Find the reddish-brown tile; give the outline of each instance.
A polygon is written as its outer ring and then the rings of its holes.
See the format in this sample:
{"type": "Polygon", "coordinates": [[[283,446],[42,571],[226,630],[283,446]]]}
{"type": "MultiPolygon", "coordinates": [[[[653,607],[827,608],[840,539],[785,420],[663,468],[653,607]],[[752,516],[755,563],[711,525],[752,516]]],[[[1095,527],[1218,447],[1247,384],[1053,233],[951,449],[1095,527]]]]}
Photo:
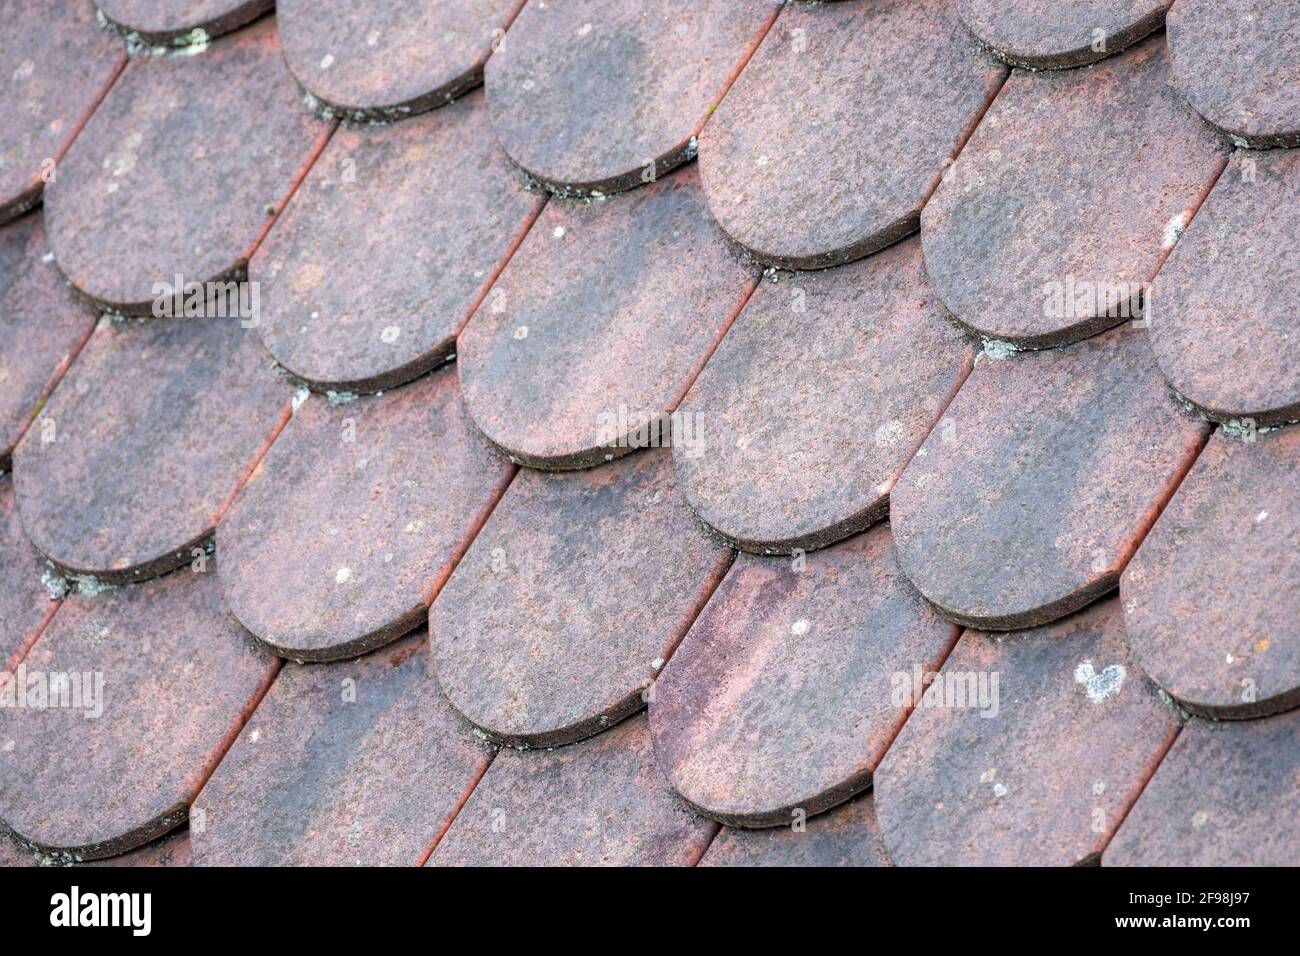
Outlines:
{"type": "Polygon", "coordinates": [[[1300,859],[1300,710],[1266,719],[1224,723],[1194,719],[1189,721],[1103,855],[1104,866],[1281,866],[1294,867],[1300,859]]]}
{"type": "Polygon", "coordinates": [[[95,0],[109,23],[131,41],[149,44],[187,45],[204,43],[211,37],[219,36],[255,19],[272,8],[275,0],[95,0]]]}
{"type": "Polygon", "coordinates": [[[356,661],[326,665],[287,665],[190,811],[195,864],[276,866],[418,865],[491,760],[492,748],[474,736],[446,702],[429,671],[424,638],[420,634],[356,661]]]}
{"type": "Polygon", "coordinates": [[[10,687],[27,686],[26,706],[0,708],[0,819],[25,841],[76,860],[114,855],[147,843],[186,820],[187,807],[274,674],[277,665],[223,609],[213,560],[201,574],[186,570],[154,582],[110,591],[94,597],[69,596],[17,671],[10,687]],[[56,706],[44,692],[62,676],[68,678],[63,702],[79,706],[56,706]]]}
{"type": "Polygon", "coordinates": [[[733,826],[777,826],[824,811],[869,786],[872,772],[905,718],[911,697],[900,697],[895,687],[939,666],[956,637],[955,628],[926,604],[896,569],[888,528],[883,526],[797,561],[741,555],[653,687],[650,720],[657,761],[675,790],[702,813],[733,826]]]}
{"type": "Polygon", "coordinates": [[[0,869],[34,867],[39,865],[35,852],[19,844],[15,838],[0,825],[0,869]]]}
{"type": "Polygon", "coordinates": [[[526,5],[484,69],[493,122],[502,144],[514,161],[539,180],[564,193],[607,193],[636,187],[694,157],[697,133],[779,8],[763,0],[715,0],[700,4],[647,4],[631,0],[566,0],[526,5]]]}
{"type": "Polygon", "coordinates": [[[1296,554],[1300,536],[1300,511],[1296,504],[1296,490],[1300,485],[1300,428],[1260,433],[1248,442],[1218,432],[1211,440],[1123,574],[1120,584],[1130,645],[1147,674],[1190,711],[1216,718],[1255,717],[1300,705],[1300,565],[1296,554]]]}
{"type": "Polygon", "coordinates": [[[63,172],[56,166],[66,148],[124,63],[125,54],[118,42],[97,28],[95,6],[90,0],[68,0],[56,3],[25,0],[0,0],[0,19],[5,33],[0,44],[0,76],[6,77],[4,92],[0,99],[0,217],[0,224],[17,216],[38,202],[44,185],[63,172]]]}
{"type": "Polygon", "coordinates": [[[1021,354],[1003,361],[981,361],[891,492],[891,519],[901,567],[923,594],[953,620],[971,626],[1000,630],[1040,625],[1073,611],[1115,587],[1120,571],[1204,440],[1208,426],[1179,407],[1167,393],[1142,330],[1129,325],[1065,349],[1021,354]]]}
{"type": "Polygon", "coordinates": [[[499,754],[430,858],[430,866],[536,866],[540,865],[625,866],[632,865],[681,866],[694,864],[709,844],[717,825],[692,813],[668,788],[654,762],[646,720],[640,715],[605,734],[580,744],[546,752],[522,752],[506,749],[499,754]]]}
{"type": "Polygon", "coordinates": [[[276,430],[288,406],[289,391],[274,373],[255,333],[231,319],[104,320],[14,452],[14,480],[23,525],[38,548],[64,570],[115,582],[137,581],[190,562],[193,548],[211,533],[218,516],[276,430]]]}
{"type": "Polygon", "coordinates": [[[496,144],[481,95],[474,95],[451,110],[392,126],[338,130],[250,265],[250,279],[260,283],[263,315],[262,337],[269,350],[291,373],[315,386],[355,392],[387,388],[416,377],[447,358],[455,349],[455,337],[541,206],[542,198],[525,190],[523,181],[496,144]]]}
{"type": "Polygon", "coordinates": [[[441,106],[482,82],[483,66],[493,48],[504,42],[504,29],[522,4],[522,0],[443,0],[412,3],[407,0],[372,0],[343,4],[322,3],[317,0],[278,0],[277,15],[287,64],[300,83],[325,105],[352,120],[397,119],[441,106]]]}
{"type": "Polygon", "coordinates": [[[910,240],[865,261],[829,271],[781,277],[777,284],[763,282],[722,342],[683,403],[681,415],[697,422],[698,445],[676,444],[673,455],[690,504],[705,522],[739,548],[760,552],[818,548],[849,535],[884,516],[888,492],[970,368],[975,350],[952,322],[925,277],[919,241],[910,240]]]}
{"type": "Polygon", "coordinates": [[[1300,150],[1237,153],[1162,269],[1152,289],[1153,310],[1150,319],[1152,346],[1163,372],[1177,391],[1216,419],[1251,418],[1261,425],[1300,418],[1300,338],[1295,325],[1296,302],[1300,300],[1300,251],[1294,238],[1300,234],[1300,150]]]}
{"type": "Polygon", "coordinates": [[[687,169],[634,194],[588,204],[552,202],[543,212],[458,340],[457,366],[471,416],[488,437],[514,459],[535,467],[562,469],[584,467],[621,455],[640,444],[666,444],[667,425],[659,426],[660,417],[673,410],[756,280],[756,271],[744,263],[707,214],[695,169],[687,169]]]}
{"type": "Polygon", "coordinates": [[[51,595],[43,583],[46,566],[43,558],[30,542],[21,526],[10,481],[0,477],[0,623],[0,671],[15,664],[55,607],[51,595]]]}
{"type": "Polygon", "coordinates": [[[949,0],[875,0],[869,3],[789,4],[701,136],[701,171],[711,210],[725,231],[763,260],[791,268],[820,268],[867,255],[915,231],[921,208],[948,163],[1006,75],[1006,68],[975,48],[949,0]]]}
{"type": "Polygon", "coordinates": [[[162,284],[214,281],[242,273],[250,253],[329,128],[304,109],[300,93],[281,58],[274,18],[267,18],[199,54],[133,60],[59,165],[57,180],[47,187],[45,213],[50,243],[61,269],[76,287],[105,308],[132,314],[149,314],[162,284]]]}
{"type": "Polygon", "coordinates": [[[1206,120],[1241,144],[1258,147],[1300,146],[1300,3],[1295,0],[1238,0],[1226,5],[1208,0],[1180,0],[1168,17],[1168,34],[1175,84],[1206,120]]]}
{"type": "Polygon", "coordinates": [[[676,488],[667,451],[651,450],[591,472],[563,475],[521,471],[430,610],[430,632],[434,661],[442,687],[460,713],[495,738],[517,745],[555,746],[593,735],[644,706],[643,689],[681,638],[723,572],[731,553],[700,529],[676,488]]]}
{"type": "Polygon", "coordinates": [[[393,640],[423,623],[429,603],[514,471],[467,421],[453,373],[448,369],[394,391],[337,406],[315,396],[300,407],[249,480],[217,532],[217,548],[223,560],[222,585],[231,612],[276,654],[300,660],[330,660],[354,656],[393,640]]]}
{"type": "Polygon", "coordinates": [[[188,867],[192,865],[192,856],[190,834],[188,828],[180,828],[141,848],[121,855],[88,862],[86,866],[99,867],[188,867]]]}
{"type": "Polygon", "coordinates": [[[926,266],[944,302],[960,321],[983,336],[1035,348],[1076,341],[1141,314],[1140,296],[1223,166],[1228,147],[1202,123],[1171,86],[1163,37],[1154,37],[1122,55],[1085,70],[1042,74],[1016,73],[1010,78],[920,218],[926,266]]]}
{"type": "Polygon", "coordinates": [[[762,830],[744,830],[723,828],[699,862],[699,866],[752,867],[763,866],[786,867],[876,867],[892,865],[881,841],[872,795],[865,794],[828,813],[798,824],[762,830]]]}
{"type": "Polygon", "coordinates": [[[1176,733],[1177,716],[1127,654],[1118,602],[1111,599],[1047,628],[1011,635],[965,634],[876,770],[874,792],[881,829],[890,857],[899,865],[1069,865],[1094,862],[1176,733]]]}
{"type": "Polygon", "coordinates": [[[958,12],[971,31],[999,57],[1013,64],[1033,69],[1060,69],[1090,63],[1118,53],[1160,27],[1172,0],[1086,0],[1063,3],[1051,0],[957,0],[958,12]]]}
{"type": "Polygon", "coordinates": [[[94,326],[95,314],[70,292],[48,253],[41,217],[34,214],[0,228],[0,470],[8,466],[13,447],[94,326]]]}

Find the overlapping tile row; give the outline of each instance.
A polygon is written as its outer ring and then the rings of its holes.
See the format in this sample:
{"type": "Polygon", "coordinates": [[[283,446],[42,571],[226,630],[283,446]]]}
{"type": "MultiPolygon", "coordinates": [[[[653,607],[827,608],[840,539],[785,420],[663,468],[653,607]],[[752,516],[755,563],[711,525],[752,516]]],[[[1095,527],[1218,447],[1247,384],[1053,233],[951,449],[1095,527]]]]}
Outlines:
{"type": "Polygon", "coordinates": [[[1065,4],[1043,0],[956,0],[957,9],[964,23],[997,56],[1016,66],[1039,70],[1064,69],[1098,61],[1119,52],[1145,37],[1162,25],[1173,0],[1086,0],[1065,4]]]}

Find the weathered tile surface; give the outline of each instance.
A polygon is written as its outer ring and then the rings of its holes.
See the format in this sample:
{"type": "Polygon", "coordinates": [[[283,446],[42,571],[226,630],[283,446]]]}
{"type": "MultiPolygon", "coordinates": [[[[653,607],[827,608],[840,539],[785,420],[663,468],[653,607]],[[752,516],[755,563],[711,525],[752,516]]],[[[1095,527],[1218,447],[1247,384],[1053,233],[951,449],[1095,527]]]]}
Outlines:
{"type": "Polygon", "coordinates": [[[1219,723],[1194,719],[1187,724],[1103,856],[1104,866],[1296,866],[1300,851],[1300,710],[1264,719],[1219,723]]]}
{"type": "Polygon", "coordinates": [[[794,268],[819,268],[867,255],[915,231],[922,204],[1006,74],[1006,68],[975,47],[949,0],[875,0],[869,3],[789,4],[701,135],[701,171],[711,210],[726,232],[765,261],[794,268]]]}
{"type": "Polygon", "coordinates": [[[45,212],[50,244],[62,270],[79,290],[106,307],[131,314],[149,314],[158,283],[214,281],[240,272],[275,210],[282,204],[328,127],[304,109],[299,90],[282,61],[273,18],[267,18],[197,54],[133,60],[60,163],[57,180],[47,186],[45,212]]]}
{"type": "Polygon", "coordinates": [[[1120,585],[1130,645],[1147,674],[1188,709],[1212,717],[1253,717],[1300,705],[1300,511],[1295,503],[1300,482],[1300,428],[1260,433],[1250,442],[1215,434],[1123,574],[1120,585]]]}
{"type": "Polygon", "coordinates": [[[481,94],[434,115],[390,126],[339,129],[249,266],[250,279],[260,282],[263,316],[262,337],[269,350],[291,373],[316,386],[349,391],[372,391],[410,380],[447,358],[455,349],[455,337],[541,204],[541,198],[526,191],[522,180],[495,142],[481,94]]]}
{"type": "Polygon", "coordinates": [[[758,866],[794,867],[875,867],[892,865],[881,839],[872,796],[868,792],[826,814],[807,820],[802,829],[786,826],[761,830],[722,829],[700,861],[699,866],[753,867],[758,866]]]}
{"type": "Polygon", "coordinates": [[[43,848],[81,858],[109,856],[143,845],[184,821],[188,805],[276,671],[276,664],[223,609],[214,561],[201,574],[185,570],[158,581],[107,592],[92,598],[76,595],[67,599],[20,667],[28,688],[28,707],[0,709],[0,818],[20,837],[43,848]],[[34,708],[34,694],[58,674],[77,675],[91,693],[68,699],[83,706],[34,708]]]}
{"type": "Polygon", "coordinates": [[[526,752],[502,749],[429,860],[431,866],[475,865],[518,866],[556,865],[615,866],[639,865],[682,866],[694,864],[708,845],[717,825],[696,815],[672,793],[655,764],[645,717],[639,716],[594,739],[558,750],[526,752]]]}
{"type": "Polygon", "coordinates": [[[943,300],[959,320],[983,336],[1037,348],[1079,340],[1139,314],[1139,296],[1220,171],[1228,147],[1195,115],[1169,83],[1168,59],[1162,37],[1155,37],[1121,55],[1085,70],[1039,74],[1016,73],[1010,78],[920,218],[926,266],[943,300]]]}
{"type": "Polygon", "coordinates": [[[188,867],[192,865],[192,853],[190,835],[188,828],[180,828],[140,848],[121,855],[87,862],[86,866],[101,867],[188,867]]]}
{"type": "Polygon", "coordinates": [[[191,548],[210,534],[218,516],[276,430],[288,406],[289,388],[275,375],[255,333],[232,319],[155,319],[114,322],[104,319],[14,452],[14,482],[24,526],[38,548],[65,570],[116,582],[140,580],[191,561],[191,548]]]}
{"type": "Polygon", "coordinates": [[[536,178],[564,191],[608,193],[637,186],[695,156],[695,136],[777,11],[777,6],[765,0],[718,0],[696,4],[646,4],[630,0],[569,0],[526,5],[484,69],[494,127],[511,158],[536,178]]]}
{"type": "Polygon", "coordinates": [[[687,169],[633,194],[586,205],[552,202],[543,212],[457,342],[457,366],[471,416],[489,438],[516,459],[536,468],[583,468],[627,452],[638,440],[636,430],[654,417],[672,411],[744,299],[757,274],[741,260],[708,214],[694,169],[687,169]]]}
{"type": "Polygon", "coordinates": [[[1142,330],[1129,325],[1065,349],[1020,354],[1004,361],[981,361],[891,492],[891,520],[901,567],[921,592],[950,618],[966,625],[1002,630],[1043,624],[1078,608],[1115,587],[1120,571],[1203,441],[1207,426],[1174,403],[1164,386],[1142,330]]]}
{"type": "Polygon", "coordinates": [[[56,165],[73,136],[118,71],[126,56],[119,43],[96,27],[95,5],[89,0],[70,0],[58,3],[23,0],[0,0],[0,22],[4,29],[0,41],[0,76],[5,78],[4,94],[0,98],[0,224],[18,215],[38,202],[46,177],[60,173],[56,165]]]}
{"type": "Polygon", "coordinates": [[[109,22],[130,39],[151,44],[181,45],[219,36],[255,19],[272,8],[275,0],[96,0],[97,5],[109,22]]]}
{"type": "Polygon", "coordinates": [[[1180,0],[1168,17],[1168,37],[1175,83],[1205,120],[1246,146],[1300,146],[1300,0],[1238,0],[1226,5],[1205,0],[1180,0]]]}
{"type": "Polygon", "coordinates": [[[195,862],[199,865],[313,866],[418,864],[490,761],[492,748],[474,736],[446,702],[430,672],[422,634],[355,661],[325,665],[287,665],[196,802],[191,814],[195,862]]]}
{"type": "Polygon", "coordinates": [[[596,733],[643,707],[643,689],[681,638],[724,570],[731,553],[700,530],[676,488],[667,451],[645,451],[594,471],[559,476],[521,470],[430,610],[430,639],[439,680],[456,709],[493,737],[514,744],[555,747],[596,733]]]}
{"type": "Polygon", "coordinates": [[[967,632],[877,768],[874,786],[877,813],[887,850],[897,865],[1069,865],[1094,862],[1176,733],[1177,718],[1126,652],[1119,603],[1111,599],[1047,628],[1007,636],[967,632]]]}
{"type": "Polygon", "coordinates": [[[46,565],[43,558],[30,542],[21,525],[15,502],[11,480],[0,478],[0,626],[0,670],[17,663],[17,659],[36,635],[54,608],[54,603],[42,580],[46,565]]]}
{"type": "Polygon", "coordinates": [[[1300,331],[1296,326],[1296,303],[1300,301],[1300,252],[1295,237],[1300,234],[1300,151],[1238,152],[1161,270],[1152,291],[1151,341],[1162,370],[1178,392],[1218,420],[1250,417],[1261,425],[1300,418],[1300,331]]]}
{"type": "Polygon", "coordinates": [[[1160,27],[1172,0],[1074,0],[1068,3],[1048,0],[957,0],[957,9],[962,19],[977,37],[1002,58],[1014,64],[1034,69],[1061,69],[1093,62],[1118,53],[1160,27]]]}
{"type": "Polygon", "coordinates": [[[658,763],[677,792],[700,811],[731,826],[779,826],[828,809],[869,786],[873,770],[906,717],[910,699],[894,693],[895,682],[936,669],[956,638],[955,628],[928,606],[896,569],[888,528],[883,526],[793,564],[789,559],[740,556],[655,684],[650,706],[652,735],[658,763]]]}
{"type": "Polygon", "coordinates": [[[777,283],[763,282],[717,349],[683,403],[682,411],[698,423],[700,443],[674,445],[674,458],[690,504],[706,523],[740,548],[760,552],[821,547],[857,531],[885,515],[890,488],[969,370],[975,350],[952,322],[925,277],[919,241],[910,240],[865,261],[829,271],[784,277],[777,283]]]}
{"type": "Polygon", "coordinates": [[[34,214],[0,228],[0,469],[7,466],[13,447],[41,405],[41,401],[65,370],[94,326],[95,316],[67,287],[48,253],[41,216],[34,214]]]}
{"type": "Polygon", "coordinates": [[[361,3],[332,4],[311,0],[280,0],[276,10],[287,63],[299,82],[320,101],[353,120],[397,119],[440,106],[482,82],[483,65],[494,47],[504,42],[504,29],[522,4],[520,0],[372,0],[361,3]]]}
{"type": "Polygon", "coordinates": [[[278,655],[303,660],[328,660],[353,656],[392,640],[423,623],[429,603],[514,470],[467,421],[453,374],[448,369],[384,394],[337,406],[317,397],[300,406],[236,500],[217,532],[217,548],[223,559],[222,586],[232,613],[278,655]]]}

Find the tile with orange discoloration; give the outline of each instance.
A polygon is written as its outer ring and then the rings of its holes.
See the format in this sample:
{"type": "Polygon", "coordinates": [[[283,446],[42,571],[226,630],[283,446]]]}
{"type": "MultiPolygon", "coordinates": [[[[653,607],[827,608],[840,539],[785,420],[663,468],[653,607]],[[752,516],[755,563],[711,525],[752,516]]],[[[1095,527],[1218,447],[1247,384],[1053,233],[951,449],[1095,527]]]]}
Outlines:
{"type": "Polygon", "coordinates": [[[881,839],[874,809],[874,799],[869,792],[821,816],[780,827],[761,830],[742,830],[723,827],[699,863],[701,867],[742,867],[879,867],[892,865],[881,839]]]}
{"type": "Polygon", "coordinates": [[[1022,353],[1005,360],[982,359],[891,492],[891,523],[902,569],[923,594],[952,620],[974,627],[1005,630],[1039,625],[1063,616],[1115,588],[1124,565],[1204,441],[1209,426],[1174,402],[1163,382],[1142,329],[1127,325],[1065,349],[1022,353]]]}
{"type": "Polygon", "coordinates": [[[111,856],[143,845],[185,821],[188,805],[276,671],[277,662],[232,620],[222,605],[214,561],[202,573],[182,571],[159,580],[91,596],[69,596],[19,668],[12,687],[26,686],[26,705],[0,708],[0,819],[23,840],[73,861],[111,856]]]}
{"type": "Polygon", "coordinates": [[[1141,314],[1141,296],[1223,166],[1229,149],[1172,88],[1163,37],[1158,36],[1084,71],[1013,74],[920,217],[926,267],[943,301],[959,320],[980,335],[1038,349],[1076,341],[1141,314]]]}
{"type": "Polygon", "coordinates": [[[398,120],[443,105],[482,82],[483,66],[492,50],[504,42],[504,29],[522,4],[522,0],[372,0],[363,3],[323,4],[316,0],[278,0],[277,17],[287,63],[299,82],[321,102],[353,121],[376,119],[398,120]]]}
{"type": "Polygon", "coordinates": [[[387,393],[336,406],[316,396],[300,406],[237,499],[217,532],[217,548],[223,560],[222,587],[231,612],[277,655],[300,660],[331,660],[354,656],[391,641],[423,623],[430,601],[508,482],[513,470],[467,421],[453,373],[447,369],[387,393]]]}
{"type": "Polygon", "coordinates": [[[49,241],[61,270],[79,290],[106,309],[131,314],[151,314],[163,284],[220,281],[242,273],[256,241],[299,177],[328,126],[309,114],[281,56],[273,18],[266,18],[194,55],[133,59],[59,165],[58,179],[46,188],[45,213],[49,241]]]}
{"type": "Polygon", "coordinates": [[[695,169],[686,169],[632,194],[586,205],[551,201],[457,341],[457,367],[471,416],[488,437],[516,460],[535,468],[562,469],[588,467],[643,445],[666,446],[669,427],[658,422],[672,411],[757,279],[757,270],[743,261],[707,213],[695,169]]]}
{"type": "Polygon", "coordinates": [[[732,553],[700,529],[675,486],[668,451],[647,450],[591,472],[556,475],[521,470],[435,602],[429,613],[431,644],[437,674],[454,707],[492,737],[515,745],[556,746],[594,735],[644,706],[643,690],[677,644],[723,572],[732,553]]]}
{"type": "Polygon", "coordinates": [[[956,638],[956,628],[927,605],[897,570],[887,528],[883,526],[800,560],[740,556],[654,685],[650,707],[650,722],[657,761],[675,790],[701,812],[731,826],[782,826],[803,815],[819,814],[869,786],[873,770],[906,717],[912,696],[896,692],[896,685],[938,668],[956,638]]]}
{"type": "Polygon", "coordinates": [[[338,130],[249,266],[250,279],[261,284],[262,341],[284,367],[314,387],[356,392],[380,390],[414,378],[453,354],[456,335],[504,263],[514,243],[540,208],[542,197],[529,191],[495,142],[481,93],[435,115],[384,127],[338,130]]]}
{"type": "Polygon", "coordinates": [[[275,0],[95,0],[109,24],[133,41],[168,46],[182,46],[192,43],[202,44],[209,38],[219,36],[252,21],[273,7],[275,0]]]}
{"type": "Polygon", "coordinates": [[[1178,715],[1141,672],[1126,650],[1118,600],[1108,600],[1049,627],[1007,635],[966,632],[877,768],[874,787],[877,814],[887,851],[897,865],[1076,865],[1094,862],[1176,734],[1178,715]]]}
{"type": "Polygon", "coordinates": [[[317,665],[287,664],[191,810],[195,864],[276,866],[416,865],[453,817],[461,801],[489,764],[494,748],[477,738],[448,705],[430,672],[423,634],[352,662],[317,665]]]}
{"type": "Polygon", "coordinates": [[[684,866],[694,864],[709,844],[717,825],[696,815],[672,793],[655,766],[645,717],[639,716],[594,739],[551,751],[501,751],[432,855],[429,865],[558,866],[684,866]]]}
{"type": "Polygon", "coordinates": [[[646,4],[628,0],[566,0],[562,3],[526,4],[484,70],[494,127],[507,153],[528,173],[564,193],[608,193],[640,186],[695,156],[695,135],[779,7],[766,0],[715,0],[702,4],[646,4]]]}
{"type": "Polygon", "coordinates": [[[52,597],[43,582],[46,566],[44,559],[30,542],[21,526],[10,479],[0,477],[0,623],[0,670],[16,665],[18,657],[37,633],[53,608],[52,597]]]}
{"type": "Polygon", "coordinates": [[[699,443],[674,445],[675,462],[691,506],[708,525],[737,547],[760,553],[818,548],[856,532],[885,515],[889,490],[970,369],[975,349],[951,320],[925,277],[919,242],[913,238],[861,263],[761,284],[684,400],[681,413],[699,425],[699,443]]]}
{"type": "Polygon", "coordinates": [[[0,43],[0,75],[6,79],[0,107],[0,224],[17,216],[38,202],[45,183],[60,173],[57,162],[84,120],[115,76],[126,55],[119,42],[96,27],[95,4],[89,0],[70,0],[60,3],[0,0],[0,18],[4,31],[0,43]]]}
{"type": "Polygon", "coordinates": [[[111,321],[105,317],[44,407],[38,427],[30,429],[14,453],[14,482],[23,525],[38,548],[64,570],[118,583],[142,580],[192,561],[198,545],[211,534],[217,518],[278,427],[289,405],[290,389],[274,372],[256,334],[233,319],[162,319],[111,321]]]}
{"type": "Polygon", "coordinates": [[[1160,27],[1173,0],[1085,0],[1062,4],[1053,0],[957,0],[958,12],[971,31],[999,57],[1013,64],[1033,69],[1063,69],[1097,61],[1120,52],[1160,27]]]}
{"type": "Polygon", "coordinates": [[[1129,641],[1137,658],[1149,676],[1190,711],[1214,718],[1258,717],[1300,704],[1300,520],[1295,491],[1300,485],[1300,428],[1258,433],[1248,442],[1216,432],[1126,569],[1120,583],[1129,641]]]}
{"type": "Polygon", "coordinates": [[[724,230],[763,261],[790,268],[821,268],[865,256],[916,231],[919,212],[943,171],[1008,71],[974,44],[948,0],[875,0],[869,3],[789,4],[700,136],[701,172],[710,208],[724,230]]]}

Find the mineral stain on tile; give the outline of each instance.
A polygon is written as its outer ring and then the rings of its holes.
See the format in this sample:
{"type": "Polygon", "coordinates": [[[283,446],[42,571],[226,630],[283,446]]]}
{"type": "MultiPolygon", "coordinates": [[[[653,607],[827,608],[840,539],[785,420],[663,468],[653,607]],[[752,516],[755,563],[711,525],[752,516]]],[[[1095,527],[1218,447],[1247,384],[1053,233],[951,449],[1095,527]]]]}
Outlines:
{"type": "Polygon", "coordinates": [[[275,0],[96,0],[98,7],[110,24],[129,38],[144,43],[177,46],[193,43],[201,43],[231,31],[259,17],[273,7],[275,0]]]}
{"type": "Polygon", "coordinates": [[[702,813],[732,826],[779,826],[822,812],[870,786],[872,772],[907,715],[912,696],[895,693],[900,680],[911,688],[913,671],[924,674],[936,669],[956,638],[955,628],[927,605],[896,569],[888,528],[882,526],[793,564],[789,559],[740,556],[656,682],[651,696],[650,721],[657,761],[675,790],[702,813]]]}
{"type": "Polygon", "coordinates": [[[710,527],[739,548],[761,553],[820,547],[857,532],[886,514],[889,489],[969,371],[975,350],[942,306],[924,274],[919,241],[909,240],[862,262],[823,272],[782,277],[778,283],[762,283],[717,349],[682,404],[681,415],[698,424],[700,442],[673,446],[676,465],[690,505],[710,527]]]}
{"type": "Polygon", "coordinates": [[[698,864],[705,867],[878,867],[892,865],[884,848],[874,810],[874,799],[869,792],[827,813],[805,821],[795,821],[783,827],[758,830],[723,828],[698,864]]]}
{"type": "Polygon", "coordinates": [[[338,406],[317,397],[300,406],[241,493],[217,532],[217,548],[223,559],[222,586],[232,613],[278,655],[301,660],[330,660],[353,656],[397,638],[423,622],[430,602],[513,471],[467,421],[453,374],[444,370],[399,389],[338,406]]]}
{"type": "Polygon", "coordinates": [[[920,211],[943,171],[1005,78],[1007,68],[976,48],[948,0],[875,0],[869,3],[789,4],[700,136],[701,172],[710,208],[724,230],[763,261],[790,268],[821,268],[865,256],[916,231],[920,211]]]}
{"type": "Polygon", "coordinates": [[[1084,0],[1067,3],[1046,0],[957,0],[957,12],[973,33],[999,57],[1015,65],[1033,69],[1061,69],[1091,63],[1122,51],[1160,27],[1173,0],[1084,0]]]}

